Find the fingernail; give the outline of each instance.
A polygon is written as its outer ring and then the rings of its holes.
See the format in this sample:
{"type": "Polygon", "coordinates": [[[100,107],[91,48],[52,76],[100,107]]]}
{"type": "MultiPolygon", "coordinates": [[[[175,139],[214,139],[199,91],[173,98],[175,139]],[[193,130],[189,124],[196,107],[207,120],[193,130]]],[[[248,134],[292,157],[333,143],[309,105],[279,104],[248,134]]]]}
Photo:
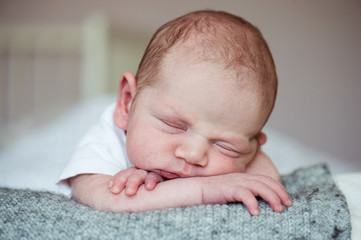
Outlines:
{"type": "Polygon", "coordinates": [[[113,181],[111,181],[113,180],[109,181],[108,186],[109,189],[111,189],[113,185],[113,181]]]}
{"type": "Polygon", "coordinates": [[[119,190],[121,190],[117,187],[115,186],[111,188],[111,192],[115,193],[119,193],[119,190]]]}
{"type": "Polygon", "coordinates": [[[252,212],[253,217],[254,216],[258,216],[260,212],[259,213],[259,209],[254,209],[252,212]]]}
{"type": "Polygon", "coordinates": [[[125,192],[126,195],[129,196],[133,196],[134,195],[134,191],[132,190],[133,189],[127,188],[125,192]]]}
{"type": "Polygon", "coordinates": [[[282,205],[278,205],[277,208],[278,213],[279,212],[283,212],[283,206],[282,205]]]}

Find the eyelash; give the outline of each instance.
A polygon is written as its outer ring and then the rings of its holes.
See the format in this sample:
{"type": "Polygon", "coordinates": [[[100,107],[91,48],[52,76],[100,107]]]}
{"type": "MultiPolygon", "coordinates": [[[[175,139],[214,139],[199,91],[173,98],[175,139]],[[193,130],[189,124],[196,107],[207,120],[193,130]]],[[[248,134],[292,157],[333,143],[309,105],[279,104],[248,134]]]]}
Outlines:
{"type": "Polygon", "coordinates": [[[230,157],[238,157],[242,154],[241,153],[235,150],[234,149],[227,146],[226,145],[215,142],[212,142],[213,145],[217,147],[216,148],[224,154],[230,157]]]}
{"type": "Polygon", "coordinates": [[[159,120],[167,126],[174,129],[181,130],[183,132],[187,131],[187,128],[184,126],[177,124],[169,122],[164,120],[159,120]]]}

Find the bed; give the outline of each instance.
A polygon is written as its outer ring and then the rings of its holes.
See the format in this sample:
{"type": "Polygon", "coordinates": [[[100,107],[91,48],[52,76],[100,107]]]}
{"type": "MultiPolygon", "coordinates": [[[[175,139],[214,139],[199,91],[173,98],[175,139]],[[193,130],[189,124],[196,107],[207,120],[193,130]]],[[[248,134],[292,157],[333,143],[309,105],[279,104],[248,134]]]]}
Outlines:
{"type": "MultiPolygon", "coordinates": [[[[115,100],[115,96],[110,95],[79,102],[54,121],[31,131],[14,141],[0,152],[0,208],[3,208],[0,214],[0,239],[4,233],[6,238],[11,238],[8,236],[31,238],[35,236],[46,238],[50,235],[54,238],[68,238],[70,233],[83,237],[96,238],[113,238],[109,234],[123,233],[130,239],[139,239],[145,236],[149,238],[164,238],[172,236],[176,239],[181,235],[173,235],[178,232],[191,239],[228,238],[233,238],[240,235],[238,227],[234,227],[235,222],[245,228],[242,234],[252,229],[259,233],[259,227],[255,230],[253,226],[263,226],[262,231],[267,230],[267,226],[274,225],[260,221],[254,224],[255,218],[250,218],[245,209],[239,204],[230,204],[210,206],[201,206],[148,212],[137,214],[125,214],[109,215],[81,206],[73,201],[61,195],[55,183],[60,172],[69,158],[78,140],[97,119],[104,108],[115,100]],[[189,218],[209,221],[202,231],[196,231],[198,235],[192,235],[192,230],[185,231],[184,225],[189,226],[192,222],[189,218]],[[64,225],[58,225],[62,222],[72,223],[72,228],[65,231],[64,225]],[[49,232],[40,230],[50,224],[53,230],[49,232]],[[127,229],[120,228],[114,222],[121,223],[127,225],[127,229]],[[10,219],[18,219],[9,226],[10,219]],[[41,208],[51,210],[37,212],[41,208]],[[100,218],[109,220],[108,224],[100,218]],[[94,232],[95,228],[99,230],[96,235],[94,232]],[[104,232],[104,228],[109,228],[108,232],[104,232]],[[228,230],[222,232],[223,227],[228,230]],[[79,227],[74,228],[77,223],[79,227]],[[143,226],[142,231],[139,226],[143,226]]],[[[291,186],[287,189],[292,192],[292,182],[298,182],[302,185],[310,185],[314,189],[297,190],[293,198],[304,199],[304,204],[308,205],[314,202],[325,206],[324,213],[330,206],[323,204],[328,201],[327,192],[336,191],[335,195],[344,197],[345,202],[339,201],[342,212],[336,214],[336,220],[342,225],[350,221],[352,239],[358,239],[361,234],[361,172],[353,172],[340,161],[303,145],[273,129],[267,128],[269,139],[263,150],[270,155],[283,176],[283,180],[291,186]],[[316,174],[330,179],[317,179],[316,174]]],[[[320,209],[310,209],[303,213],[302,218],[295,218],[300,211],[290,210],[284,215],[276,215],[261,201],[261,210],[266,215],[265,219],[277,219],[277,229],[261,238],[270,239],[276,236],[280,239],[298,238],[296,235],[283,235],[286,228],[289,234],[301,231],[292,230],[291,226],[301,226],[304,231],[305,226],[297,222],[301,219],[311,221],[313,214],[318,220],[322,214],[320,209]]],[[[337,239],[347,239],[347,226],[343,230],[339,227],[330,228],[331,236],[337,239]]],[[[310,239],[317,239],[320,235],[312,235],[310,228],[307,233],[310,239]]],[[[261,236],[254,233],[246,238],[255,240],[261,236]]],[[[324,218],[327,220],[334,213],[327,213],[324,218]]]]}

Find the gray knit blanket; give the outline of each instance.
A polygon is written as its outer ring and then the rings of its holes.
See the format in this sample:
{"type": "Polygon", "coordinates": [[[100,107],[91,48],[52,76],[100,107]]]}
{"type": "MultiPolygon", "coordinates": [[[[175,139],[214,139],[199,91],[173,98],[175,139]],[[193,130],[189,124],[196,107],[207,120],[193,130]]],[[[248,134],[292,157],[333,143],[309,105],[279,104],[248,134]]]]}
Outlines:
{"type": "Polygon", "coordinates": [[[0,239],[158,239],[202,239],[206,240],[213,239],[350,239],[351,228],[349,214],[345,197],[332,180],[326,165],[318,165],[305,169],[299,169],[288,175],[282,176],[282,180],[293,201],[293,205],[281,213],[274,212],[267,203],[259,199],[261,216],[251,216],[243,205],[238,203],[215,205],[205,205],[143,212],[139,213],[117,213],[101,212],[79,204],[74,201],[63,196],[52,193],[20,189],[0,188],[0,239]]]}

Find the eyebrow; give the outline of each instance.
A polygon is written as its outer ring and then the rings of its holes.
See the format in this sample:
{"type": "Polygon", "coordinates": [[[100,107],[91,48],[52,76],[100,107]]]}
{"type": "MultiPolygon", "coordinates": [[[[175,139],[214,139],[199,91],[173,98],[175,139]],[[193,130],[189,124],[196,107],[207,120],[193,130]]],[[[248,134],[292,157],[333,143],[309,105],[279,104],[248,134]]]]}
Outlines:
{"type": "Polygon", "coordinates": [[[182,114],[178,111],[176,110],[174,106],[170,106],[169,104],[164,104],[161,108],[163,109],[163,113],[160,112],[162,111],[157,111],[157,114],[161,116],[160,117],[166,118],[171,121],[180,121],[185,124],[191,125],[192,123],[188,117],[187,119],[187,114],[182,114]]]}

